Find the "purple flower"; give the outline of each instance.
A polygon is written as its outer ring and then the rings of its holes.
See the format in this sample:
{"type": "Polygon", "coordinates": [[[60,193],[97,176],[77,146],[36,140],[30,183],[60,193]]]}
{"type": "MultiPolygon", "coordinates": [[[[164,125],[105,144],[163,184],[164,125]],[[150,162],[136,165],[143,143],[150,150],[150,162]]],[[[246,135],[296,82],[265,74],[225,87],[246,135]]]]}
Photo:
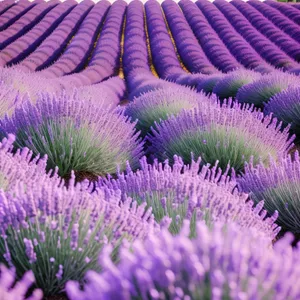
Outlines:
{"type": "Polygon", "coordinates": [[[168,118],[168,116],[176,115],[184,109],[191,109],[197,106],[202,102],[204,103],[210,101],[207,97],[188,88],[179,86],[176,86],[148,92],[134,99],[134,101],[127,106],[124,113],[134,119],[138,119],[138,122],[136,126],[141,131],[144,136],[148,133],[151,127],[154,126],[155,122],[159,122],[168,118]]]}
{"type": "Polygon", "coordinates": [[[125,116],[122,111],[111,111],[100,106],[95,106],[91,100],[82,101],[78,98],[78,94],[69,95],[63,93],[58,96],[52,96],[49,94],[42,94],[35,105],[27,101],[20,108],[16,109],[12,117],[6,117],[1,123],[1,129],[7,133],[16,133],[16,138],[15,145],[19,148],[27,147],[33,151],[34,155],[47,155],[47,170],[59,167],[59,175],[69,177],[71,171],[83,172],[98,176],[116,172],[117,167],[123,170],[128,159],[132,164],[137,166],[139,157],[141,157],[143,144],[140,140],[139,135],[135,129],[135,123],[131,123],[131,119],[125,116]]]}
{"type": "Polygon", "coordinates": [[[300,214],[298,209],[300,198],[300,192],[299,188],[300,180],[300,161],[298,152],[296,152],[293,158],[290,155],[276,162],[270,157],[267,166],[262,163],[256,166],[254,166],[252,161],[246,165],[244,174],[238,178],[238,185],[240,190],[249,193],[251,198],[256,202],[257,202],[264,198],[264,207],[269,213],[276,210],[280,213],[277,222],[282,227],[284,231],[290,231],[296,234],[299,234],[300,214]]]}
{"type": "Polygon", "coordinates": [[[111,261],[109,247],[101,253],[100,258],[104,271],[100,275],[93,271],[89,271],[86,276],[87,283],[82,291],[77,282],[68,282],[66,288],[70,300],[118,299],[122,300],[129,299],[219,299],[225,296],[229,299],[274,299],[275,294],[277,299],[298,299],[300,295],[299,287],[295,284],[299,277],[299,248],[293,250],[290,246],[291,236],[287,236],[282,240],[275,244],[274,250],[270,248],[270,243],[255,230],[244,231],[234,224],[216,224],[210,229],[200,221],[197,225],[197,237],[189,239],[189,224],[185,224],[182,231],[174,237],[167,231],[151,236],[144,242],[137,241],[133,244],[132,249],[122,248],[120,255],[120,262],[115,266],[111,261]]]}
{"type": "Polygon", "coordinates": [[[254,164],[261,160],[267,162],[269,153],[275,159],[278,157],[286,155],[293,145],[294,136],[290,138],[288,133],[289,127],[285,128],[281,133],[281,124],[277,124],[277,120],[272,118],[272,116],[265,117],[259,110],[255,110],[250,106],[243,106],[234,102],[229,101],[224,103],[221,107],[213,103],[209,105],[201,105],[197,108],[193,110],[185,110],[176,116],[172,116],[167,120],[157,123],[155,128],[152,128],[152,135],[148,134],[148,141],[151,145],[148,152],[152,153],[161,161],[168,159],[172,160],[174,154],[180,155],[183,159],[185,163],[189,163],[191,159],[191,153],[196,157],[201,156],[203,162],[213,164],[218,160],[221,167],[224,171],[229,163],[237,172],[243,171],[245,161],[249,161],[250,157],[254,156],[254,164]],[[202,143],[205,139],[206,143],[202,143]]]}
{"type": "Polygon", "coordinates": [[[204,164],[200,158],[196,161],[192,160],[190,165],[184,165],[183,161],[180,157],[174,156],[172,166],[166,161],[160,164],[156,159],[152,165],[147,163],[146,156],[141,161],[141,170],[133,172],[129,165],[126,172],[118,174],[118,178],[102,178],[98,183],[99,188],[106,187],[117,191],[121,190],[123,199],[129,196],[136,200],[138,203],[147,204],[150,208],[155,218],[159,223],[166,216],[172,219],[169,229],[174,234],[178,233],[185,219],[191,220],[191,227],[192,233],[195,228],[195,221],[202,220],[208,225],[218,222],[235,222],[244,228],[253,228],[272,239],[276,236],[280,229],[274,222],[278,215],[276,211],[270,212],[273,217],[265,218],[266,213],[263,209],[263,201],[254,207],[252,201],[248,201],[248,195],[240,193],[235,189],[236,184],[236,180],[230,180],[228,173],[230,167],[223,173],[216,162],[212,167],[210,164],[204,164]]]}
{"type": "Polygon", "coordinates": [[[4,265],[0,265],[0,294],[2,299],[27,300],[40,300],[43,298],[43,294],[41,290],[35,289],[29,296],[27,295],[28,291],[31,287],[31,286],[35,281],[34,276],[32,271],[27,271],[24,275],[20,280],[15,283],[15,274],[14,270],[8,270],[4,265]]]}

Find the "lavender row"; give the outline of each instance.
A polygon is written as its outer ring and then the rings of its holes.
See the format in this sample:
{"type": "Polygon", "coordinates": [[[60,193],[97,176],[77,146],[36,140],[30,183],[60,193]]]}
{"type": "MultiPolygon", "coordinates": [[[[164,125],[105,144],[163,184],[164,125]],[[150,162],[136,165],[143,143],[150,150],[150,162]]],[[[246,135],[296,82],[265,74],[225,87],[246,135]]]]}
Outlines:
{"type": "Polygon", "coordinates": [[[122,0],[118,0],[112,4],[109,10],[99,39],[93,52],[90,60],[86,69],[79,73],[75,73],[64,77],[63,81],[68,84],[70,83],[76,86],[95,84],[113,75],[117,71],[119,64],[121,48],[120,44],[122,28],[127,4],[122,0]]]}
{"type": "Polygon", "coordinates": [[[127,8],[126,21],[126,25],[124,33],[124,51],[122,60],[124,72],[127,84],[128,92],[131,98],[131,93],[135,90],[140,80],[136,80],[136,75],[141,73],[145,74],[146,77],[153,78],[150,68],[149,62],[149,55],[147,45],[147,38],[145,30],[145,20],[144,7],[141,1],[132,1],[127,8]]]}
{"type": "MultiPolygon", "coordinates": [[[[259,53],[261,57],[271,64],[277,68],[282,68],[285,70],[289,70],[298,66],[298,64],[285,53],[262,34],[254,28],[251,24],[246,18],[236,7],[231,4],[224,1],[217,1],[214,3],[241,36],[259,53]]],[[[238,4],[242,4],[239,1],[238,4]]]]}
{"type": "Polygon", "coordinates": [[[160,77],[165,78],[169,75],[175,72],[176,73],[184,72],[179,61],[174,48],[172,41],[168,32],[161,7],[157,1],[151,0],[145,4],[146,17],[147,19],[147,24],[153,63],[160,77]]]}
{"type": "Polygon", "coordinates": [[[215,30],[231,53],[237,60],[247,68],[252,69],[257,69],[263,72],[272,69],[266,62],[252,47],[241,35],[236,32],[236,31],[229,22],[224,16],[211,2],[205,1],[197,1],[196,4],[208,21],[213,29],[215,30]]]}
{"type": "Polygon", "coordinates": [[[150,71],[147,45],[146,41],[144,8],[142,2],[138,1],[133,1],[127,6],[126,19],[126,25],[124,33],[124,51],[122,60],[125,76],[125,79],[131,71],[138,68],[147,72],[150,71]]]}
{"type": "Polygon", "coordinates": [[[35,26],[31,30],[21,37],[3,49],[0,54],[0,66],[2,66],[14,64],[25,58],[26,56],[36,49],[36,48],[56,27],[64,18],[75,6],[76,2],[72,0],[68,0],[60,4],[47,13],[45,17],[35,26]]]}
{"type": "Polygon", "coordinates": [[[7,1],[2,1],[0,4],[0,15],[2,15],[4,13],[13,6],[15,5],[15,1],[13,0],[5,0],[7,1]]]}
{"type": "MultiPolygon", "coordinates": [[[[300,61],[300,45],[296,41],[276,27],[275,25],[266,18],[263,15],[250,5],[242,2],[238,0],[239,1],[232,1],[232,3],[250,22],[254,28],[255,28],[264,35],[272,42],[283,50],[288,55],[296,61],[300,61]]],[[[285,17],[281,15],[282,19],[285,17]]]]}
{"type": "Polygon", "coordinates": [[[300,25],[300,14],[299,10],[291,5],[286,5],[282,3],[276,2],[277,1],[266,0],[265,3],[279,10],[279,11],[290,19],[294,21],[296,24],[300,25]]]}
{"type": "Polygon", "coordinates": [[[212,28],[204,16],[194,3],[188,0],[181,0],[179,4],[185,16],[205,53],[212,63],[223,72],[228,72],[237,69],[242,68],[242,65],[233,57],[217,34],[212,28]]]}
{"type": "Polygon", "coordinates": [[[0,24],[0,31],[4,30],[7,28],[33,7],[37,4],[36,3],[27,1],[28,0],[21,0],[21,1],[7,10],[6,12],[1,15],[0,24]]]}
{"type": "Polygon", "coordinates": [[[48,78],[53,78],[58,77],[80,71],[84,66],[87,62],[88,58],[92,51],[98,35],[99,33],[108,9],[110,5],[108,1],[103,0],[94,5],[92,9],[88,14],[82,23],[78,31],[74,37],[61,56],[50,66],[39,73],[42,76],[48,78]]]}
{"type": "Polygon", "coordinates": [[[272,21],[280,30],[284,32],[288,35],[293,39],[299,43],[300,41],[300,29],[298,25],[294,23],[294,22],[274,8],[261,2],[252,0],[247,3],[258,10],[260,14],[264,15],[268,20],[272,21]]]}
{"type": "Polygon", "coordinates": [[[189,25],[186,20],[179,7],[175,2],[167,0],[163,2],[162,7],[164,11],[169,27],[171,31],[176,44],[177,50],[183,62],[190,72],[196,73],[200,73],[209,74],[219,72],[212,64],[208,59],[203,51],[189,25]]]}
{"type": "Polygon", "coordinates": [[[2,49],[10,43],[12,42],[22,35],[30,29],[40,21],[45,15],[49,11],[56,5],[60,2],[55,0],[50,2],[45,2],[38,4],[32,8],[29,12],[24,15],[13,24],[6,29],[0,32],[0,49],[2,49]]]}
{"type": "Polygon", "coordinates": [[[86,69],[79,73],[75,73],[62,78],[61,82],[65,87],[72,86],[81,86],[95,84],[113,75],[117,69],[119,63],[121,30],[126,7],[126,3],[120,0],[115,2],[110,8],[105,21],[100,37],[92,54],[91,60],[90,60],[86,69]]]}
{"type": "Polygon", "coordinates": [[[93,2],[89,0],[84,0],[73,9],[63,20],[56,28],[42,43],[39,47],[24,60],[18,65],[27,71],[31,72],[37,70],[37,71],[46,67],[58,57],[66,46],[69,41],[76,31],[81,23],[88,13],[93,6],[93,2]]]}

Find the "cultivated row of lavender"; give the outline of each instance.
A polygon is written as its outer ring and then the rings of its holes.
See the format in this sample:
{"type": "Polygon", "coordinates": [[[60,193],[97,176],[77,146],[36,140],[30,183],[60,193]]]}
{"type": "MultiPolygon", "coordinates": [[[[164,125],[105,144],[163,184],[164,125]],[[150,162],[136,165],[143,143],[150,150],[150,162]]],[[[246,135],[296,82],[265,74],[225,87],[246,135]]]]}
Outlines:
{"type": "Polygon", "coordinates": [[[3,49],[1,50],[0,57],[0,66],[15,64],[19,62],[23,59],[35,49],[49,34],[63,19],[75,6],[76,2],[69,0],[58,5],[48,12],[42,20],[38,23],[29,31],[18,39],[11,43],[3,49]]]}
{"type": "Polygon", "coordinates": [[[223,42],[233,55],[241,64],[247,68],[256,70],[265,73],[272,71],[272,68],[266,62],[252,47],[232,26],[229,22],[224,16],[218,8],[217,2],[212,3],[207,1],[199,1],[195,3],[202,12],[207,19],[212,28],[218,33],[223,42]]]}
{"type": "Polygon", "coordinates": [[[84,0],[79,4],[70,12],[47,38],[43,41],[39,47],[38,47],[18,65],[18,68],[24,69],[29,71],[33,71],[42,69],[46,67],[54,61],[60,55],[62,51],[66,46],[89,11],[92,8],[93,4],[90,0],[84,0]]]}
{"type": "Polygon", "coordinates": [[[189,1],[180,1],[179,4],[189,24],[197,38],[201,46],[204,50],[206,55],[215,66],[223,72],[229,72],[233,70],[238,69],[242,67],[240,63],[234,58],[222,41],[218,35],[214,30],[209,24],[207,20],[200,11],[194,3],[188,0],[189,1]]]}
{"type": "Polygon", "coordinates": [[[8,1],[8,2],[5,1],[1,3],[3,8],[1,14],[0,26],[0,30],[4,30],[5,29],[15,22],[16,20],[22,16],[27,12],[33,7],[37,4],[36,3],[27,1],[28,0],[23,0],[25,1],[21,1],[16,5],[12,6],[12,2],[8,1]]]}
{"type": "MultiPolygon", "coordinates": [[[[239,7],[244,5],[240,2],[242,1],[236,2],[234,6],[233,3],[229,3],[225,1],[217,1],[213,4],[215,4],[219,10],[223,13],[226,18],[232,25],[237,32],[258,52],[261,57],[271,64],[277,68],[282,68],[285,70],[290,70],[297,67],[299,65],[282,50],[271,42],[270,40],[257,30],[254,27],[249,21],[236,7],[241,8],[239,7]]],[[[246,7],[245,11],[247,11],[248,7],[246,3],[246,7]]]]}
{"type": "MultiPolygon", "coordinates": [[[[235,1],[231,3],[237,7],[240,12],[244,14],[244,15],[251,23],[253,27],[254,27],[264,35],[271,41],[287,53],[291,57],[296,61],[299,61],[300,57],[300,44],[288,35],[278,28],[258,11],[251,6],[255,6],[255,2],[249,2],[251,5],[248,4],[245,6],[239,1],[235,1]]],[[[263,6],[258,10],[262,11],[264,7],[268,9],[273,9],[268,6],[263,6]]],[[[286,18],[284,16],[278,12],[283,20],[286,18]]],[[[299,27],[297,25],[292,22],[295,27],[299,27]]]]}
{"type": "Polygon", "coordinates": [[[202,49],[197,39],[191,29],[182,12],[179,7],[175,2],[171,1],[163,1],[162,6],[167,22],[170,29],[179,54],[182,61],[189,71],[193,73],[199,73],[208,74],[217,73],[218,71],[212,64],[208,59],[202,49]]]}
{"type": "Polygon", "coordinates": [[[44,17],[46,13],[52,9],[52,8],[60,2],[57,1],[52,1],[50,2],[46,2],[35,5],[29,12],[18,19],[13,25],[9,26],[6,30],[2,30],[0,34],[0,49],[2,49],[22,35],[36,24],[44,17]]]}
{"type": "Polygon", "coordinates": [[[103,21],[110,5],[107,1],[100,1],[95,5],[85,18],[79,28],[74,37],[61,56],[52,64],[47,68],[43,70],[39,73],[42,77],[51,78],[62,77],[60,76],[66,75],[77,72],[82,70],[85,64],[86,64],[91,53],[95,42],[100,31],[101,26],[103,25],[103,21]]]}
{"type": "Polygon", "coordinates": [[[147,22],[147,28],[148,32],[151,51],[153,63],[158,74],[161,78],[165,78],[169,75],[173,73],[183,72],[181,65],[176,54],[174,46],[170,37],[168,31],[161,7],[157,1],[148,1],[145,5],[145,10],[147,22]]]}

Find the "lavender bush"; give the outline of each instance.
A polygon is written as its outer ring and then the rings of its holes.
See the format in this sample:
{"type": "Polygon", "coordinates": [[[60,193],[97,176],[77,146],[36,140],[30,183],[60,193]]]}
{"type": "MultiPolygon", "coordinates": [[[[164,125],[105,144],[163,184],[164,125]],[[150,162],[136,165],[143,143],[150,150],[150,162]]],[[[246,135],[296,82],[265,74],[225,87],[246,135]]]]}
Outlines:
{"type": "Polygon", "coordinates": [[[189,223],[185,225],[179,235],[173,236],[167,231],[163,231],[158,235],[149,237],[144,243],[137,241],[133,244],[132,249],[124,246],[121,251],[119,264],[115,266],[110,259],[110,249],[106,248],[98,259],[104,265],[104,271],[101,275],[91,271],[86,274],[86,282],[83,291],[76,282],[67,282],[67,293],[71,300],[120,299],[120,300],[135,299],[249,299],[271,300],[276,299],[298,299],[300,295],[299,287],[295,283],[299,283],[299,249],[292,250],[290,246],[291,236],[289,235],[275,245],[274,250],[269,248],[269,242],[262,237],[257,236],[257,230],[252,230],[245,232],[233,224],[216,224],[212,229],[208,229],[203,223],[197,223],[197,238],[189,240],[189,223]]]}
{"type": "Polygon", "coordinates": [[[177,115],[183,109],[191,109],[197,106],[202,102],[207,102],[210,100],[203,95],[196,92],[188,88],[179,86],[177,87],[168,87],[164,89],[152,91],[144,94],[134,99],[135,100],[126,107],[125,114],[129,116],[133,119],[138,119],[137,129],[141,131],[142,135],[145,136],[155,124],[155,122],[160,122],[161,120],[165,120],[171,115],[177,115]]]}
{"type": "Polygon", "coordinates": [[[292,86],[281,92],[272,97],[270,101],[266,104],[264,110],[265,114],[269,114],[273,113],[274,116],[284,123],[284,125],[291,124],[291,129],[299,138],[300,130],[300,87],[296,86],[292,86]]]}
{"type": "Polygon", "coordinates": [[[259,111],[247,106],[242,107],[239,103],[232,103],[229,101],[220,107],[215,105],[202,106],[190,111],[184,111],[176,117],[171,117],[167,120],[155,125],[157,128],[152,130],[153,136],[149,134],[148,139],[151,144],[149,151],[162,161],[166,159],[172,160],[174,154],[180,155],[186,164],[191,160],[191,151],[195,157],[201,156],[204,163],[209,163],[214,164],[217,160],[224,171],[229,163],[237,172],[243,171],[244,162],[249,160],[253,155],[255,165],[260,160],[267,162],[269,154],[276,159],[279,156],[287,154],[293,145],[294,136],[288,137],[289,126],[281,133],[281,124],[278,125],[276,119],[272,119],[271,116],[266,117],[259,111]]]}
{"type": "MultiPolygon", "coordinates": [[[[150,209],[145,210],[145,205],[139,206],[129,198],[121,202],[121,191],[114,191],[103,188],[92,194],[86,183],[74,185],[74,177],[72,177],[68,188],[55,181],[40,180],[32,184],[25,181],[26,187],[22,181],[7,192],[0,191],[0,202],[1,206],[0,221],[1,234],[0,241],[0,261],[15,268],[19,277],[30,269],[35,275],[37,287],[41,288],[46,296],[56,294],[63,290],[66,282],[71,279],[80,280],[88,269],[100,270],[97,265],[97,258],[102,246],[110,242],[116,251],[120,243],[124,237],[130,240],[137,238],[143,238],[151,232],[159,230],[159,226],[154,220],[150,209]]],[[[116,259],[116,252],[113,258],[116,259]]]]}
{"type": "Polygon", "coordinates": [[[197,161],[192,160],[191,165],[185,165],[180,157],[174,156],[174,163],[171,167],[168,162],[159,163],[156,159],[152,165],[147,163],[146,156],[140,161],[141,169],[134,172],[128,165],[126,173],[120,173],[116,179],[110,177],[106,179],[102,177],[99,181],[99,186],[115,190],[121,190],[124,200],[128,195],[140,203],[147,204],[152,210],[157,222],[161,222],[166,216],[172,219],[169,229],[174,234],[178,233],[185,219],[190,220],[192,233],[195,229],[195,222],[202,219],[209,226],[218,221],[226,222],[230,222],[234,221],[244,228],[255,228],[264,235],[269,236],[270,240],[274,239],[280,229],[274,222],[277,217],[277,212],[273,210],[271,218],[264,218],[267,212],[262,210],[263,205],[263,201],[259,203],[255,208],[252,201],[248,201],[248,195],[239,193],[235,188],[236,184],[235,180],[231,181],[228,175],[229,168],[223,173],[216,163],[211,169],[209,163],[201,167],[202,162],[200,157],[197,161]]]}
{"type": "Polygon", "coordinates": [[[28,147],[36,155],[40,154],[48,156],[47,169],[52,169],[58,166],[60,176],[69,176],[72,170],[81,173],[99,176],[115,172],[117,167],[124,170],[127,159],[136,167],[141,156],[143,144],[141,142],[135,129],[135,123],[131,123],[129,118],[124,116],[123,112],[118,112],[96,106],[93,102],[88,100],[82,102],[75,93],[71,96],[64,93],[59,96],[60,97],[47,94],[41,95],[35,106],[28,101],[18,108],[12,116],[4,118],[1,123],[1,129],[7,133],[12,133],[16,135],[15,147],[19,148],[28,147]]]}
{"type": "Polygon", "coordinates": [[[300,161],[298,152],[296,152],[293,159],[290,156],[283,158],[277,163],[270,158],[268,165],[261,163],[255,167],[252,162],[246,165],[245,172],[238,180],[240,190],[250,193],[251,198],[257,203],[260,199],[265,199],[265,207],[270,213],[275,209],[280,213],[277,222],[286,231],[290,231],[298,235],[300,232],[300,218],[299,207],[300,191],[299,187],[300,177],[300,161]]]}
{"type": "Polygon", "coordinates": [[[237,94],[237,98],[239,102],[244,103],[249,103],[253,104],[258,107],[263,107],[263,105],[269,101],[272,97],[286,89],[290,86],[294,85],[299,83],[299,78],[296,76],[288,74],[281,72],[275,72],[264,76],[259,79],[240,88],[237,94]]]}

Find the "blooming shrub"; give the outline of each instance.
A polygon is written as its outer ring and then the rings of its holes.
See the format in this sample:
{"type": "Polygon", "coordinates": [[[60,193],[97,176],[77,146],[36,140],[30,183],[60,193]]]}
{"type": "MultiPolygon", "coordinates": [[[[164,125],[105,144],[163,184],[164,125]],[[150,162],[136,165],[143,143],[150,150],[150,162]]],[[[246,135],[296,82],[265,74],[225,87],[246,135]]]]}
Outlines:
{"type": "Polygon", "coordinates": [[[126,107],[125,114],[129,116],[133,119],[138,119],[137,129],[141,131],[144,137],[150,130],[153,125],[157,122],[159,123],[161,120],[165,120],[171,115],[176,115],[183,109],[191,109],[199,105],[199,103],[209,101],[209,99],[203,95],[195,92],[188,88],[178,86],[178,87],[171,87],[146,93],[136,98],[126,107]]]}
{"type": "Polygon", "coordinates": [[[201,156],[204,163],[209,163],[214,164],[217,160],[224,171],[229,163],[237,172],[243,171],[244,162],[249,160],[252,155],[254,158],[254,165],[260,160],[267,162],[269,154],[275,158],[286,154],[293,145],[294,137],[288,138],[288,126],[282,133],[280,130],[281,124],[277,125],[277,120],[270,117],[264,117],[262,113],[246,106],[242,108],[240,104],[228,102],[221,107],[214,105],[205,106],[188,111],[184,111],[176,117],[171,117],[167,120],[155,125],[157,128],[152,130],[153,136],[149,134],[148,139],[151,144],[149,151],[162,161],[166,159],[172,160],[174,154],[180,155],[186,163],[190,162],[192,152],[195,158],[201,156]]]}
{"type": "Polygon", "coordinates": [[[211,226],[216,222],[230,222],[234,221],[244,228],[257,228],[258,231],[267,236],[272,240],[276,236],[280,229],[274,222],[277,217],[277,211],[270,212],[274,216],[265,219],[266,211],[261,210],[264,204],[262,200],[255,208],[252,201],[248,201],[248,195],[239,193],[235,190],[236,182],[230,180],[228,174],[229,168],[223,173],[216,163],[211,169],[209,163],[201,167],[201,157],[196,161],[192,160],[191,165],[185,165],[180,157],[174,156],[174,163],[171,167],[168,162],[159,163],[156,159],[152,165],[147,163],[146,156],[141,161],[141,170],[134,171],[128,166],[126,173],[120,173],[116,179],[110,178],[100,178],[98,187],[104,186],[114,190],[121,190],[124,200],[128,195],[140,203],[147,204],[151,209],[158,223],[167,216],[172,219],[169,229],[174,234],[178,233],[185,219],[190,220],[192,233],[195,229],[195,222],[198,220],[204,220],[207,225],[211,226]]]}
{"type": "Polygon", "coordinates": [[[52,169],[58,166],[60,176],[69,176],[71,171],[82,172],[98,176],[104,175],[115,172],[117,167],[124,170],[127,159],[136,167],[142,152],[142,144],[135,129],[135,123],[131,123],[129,118],[124,116],[123,112],[116,112],[101,108],[101,106],[95,106],[92,101],[81,101],[76,94],[70,95],[62,94],[58,97],[47,94],[42,94],[35,105],[28,101],[17,109],[11,118],[7,116],[2,122],[1,127],[4,132],[9,133],[13,133],[17,136],[15,144],[18,148],[28,147],[36,155],[40,154],[48,156],[47,169],[52,169]]]}
{"type": "Polygon", "coordinates": [[[291,300],[300,298],[299,291],[295,284],[299,282],[299,249],[292,250],[289,244],[291,239],[290,235],[277,243],[272,251],[268,246],[268,242],[262,237],[257,236],[257,230],[252,230],[245,232],[232,224],[223,225],[217,224],[210,230],[202,223],[197,223],[197,236],[190,241],[189,236],[188,224],[186,224],[178,236],[172,236],[168,231],[164,231],[157,235],[150,236],[144,243],[137,241],[132,245],[132,250],[124,246],[121,251],[119,264],[115,266],[110,259],[110,249],[106,248],[98,260],[105,266],[102,275],[92,271],[87,272],[84,290],[80,290],[78,283],[70,281],[67,285],[67,293],[71,300],[118,299],[214,299],[287,299],[291,300]]]}
{"type": "Polygon", "coordinates": [[[266,104],[264,110],[265,114],[272,114],[286,125],[291,124],[291,129],[298,137],[300,133],[300,88],[296,86],[288,88],[272,97],[270,101],[266,104]]]}
{"type": "Polygon", "coordinates": [[[300,217],[299,208],[300,190],[299,186],[300,178],[300,161],[298,152],[296,152],[294,156],[294,161],[290,156],[283,158],[277,163],[270,158],[268,165],[261,163],[255,167],[251,161],[245,168],[245,173],[238,179],[239,189],[251,194],[250,195],[255,202],[265,199],[265,207],[268,212],[276,210],[280,213],[277,222],[282,227],[284,231],[290,231],[296,234],[300,234],[300,217]]]}
{"type": "Polygon", "coordinates": [[[120,243],[124,237],[130,240],[137,238],[142,239],[152,231],[159,231],[159,226],[154,220],[150,209],[145,210],[145,205],[139,206],[129,198],[122,202],[120,192],[106,189],[98,189],[96,193],[92,193],[85,183],[74,185],[74,177],[72,177],[68,188],[50,180],[46,181],[38,181],[34,184],[25,182],[26,186],[21,182],[7,192],[0,191],[1,212],[0,217],[0,261],[16,268],[17,276],[22,276],[27,270],[32,270],[36,279],[36,285],[43,290],[45,296],[57,294],[62,291],[66,282],[71,279],[81,280],[86,271],[90,269],[100,270],[97,264],[97,258],[102,246],[110,242],[116,251],[120,243]]]}

